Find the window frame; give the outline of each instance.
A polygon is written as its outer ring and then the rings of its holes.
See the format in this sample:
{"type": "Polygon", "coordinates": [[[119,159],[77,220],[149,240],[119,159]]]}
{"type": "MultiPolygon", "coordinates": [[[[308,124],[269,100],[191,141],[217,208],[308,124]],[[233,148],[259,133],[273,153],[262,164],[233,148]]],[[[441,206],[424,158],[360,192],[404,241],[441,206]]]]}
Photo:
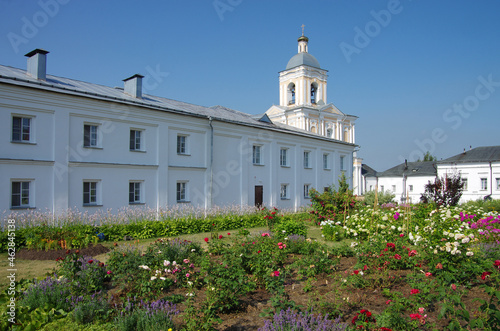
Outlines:
{"type": "Polygon", "coordinates": [[[500,190],[500,178],[495,178],[496,184],[496,190],[500,190]]]}
{"type": "Polygon", "coordinates": [[[413,188],[414,188],[412,184],[410,184],[409,187],[409,192],[413,192],[413,188]]]}
{"type": "Polygon", "coordinates": [[[283,200],[289,200],[289,184],[287,183],[282,183],[280,187],[280,199],[283,200]]]}
{"type": "Polygon", "coordinates": [[[311,151],[304,151],[303,156],[303,164],[305,169],[310,169],[312,168],[311,161],[311,151]]]}
{"type": "Polygon", "coordinates": [[[303,191],[304,195],[305,200],[306,199],[310,199],[309,191],[311,190],[311,185],[310,183],[306,183],[305,185],[304,183],[304,189],[303,187],[304,193],[303,191]]]}
{"type": "Polygon", "coordinates": [[[483,191],[487,191],[488,189],[488,183],[487,178],[483,178],[485,177],[481,178],[480,179],[480,190],[483,191]]]}
{"type": "Polygon", "coordinates": [[[462,178],[462,182],[464,183],[463,190],[466,191],[468,190],[468,178],[462,178]]]}
{"type": "Polygon", "coordinates": [[[130,128],[129,143],[129,150],[133,152],[141,152],[145,151],[144,144],[144,129],[130,128]],[[139,137],[136,137],[138,133],[139,137]],[[133,137],[131,136],[134,135],[133,137]]]}
{"type": "Polygon", "coordinates": [[[323,153],[323,170],[331,170],[329,162],[329,153],[323,153]]]}
{"type": "Polygon", "coordinates": [[[260,145],[254,144],[252,147],[252,164],[255,165],[263,165],[262,152],[262,145],[260,145]]]}
{"type": "Polygon", "coordinates": [[[288,161],[288,148],[280,148],[280,166],[283,167],[290,167],[288,161]]]}
{"type": "Polygon", "coordinates": [[[177,181],[176,184],[176,202],[179,203],[187,203],[189,202],[188,193],[188,181],[177,181]]]}
{"type": "Polygon", "coordinates": [[[131,180],[133,181],[129,181],[129,205],[145,204],[144,203],[144,193],[143,195],[144,188],[143,181],[131,180]]]}
{"type": "Polygon", "coordinates": [[[176,139],[176,151],[178,155],[190,155],[188,147],[189,147],[188,140],[189,135],[185,134],[177,134],[176,139]]]}
{"type": "Polygon", "coordinates": [[[396,191],[396,185],[391,185],[392,192],[395,193],[396,191]]]}
{"type": "Polygon", "coordinates": [[[101,206],[100,199],[100,180],[83,180],[82,201],[84,207],[88,207],[101,206]],[[88,185],[88,189],[86,189],[86,185],[88,185]],[[86,199],[86,195],[88,195],[88,199],[86,199]],[[94,201],[92,201],[92,197],[94,197],[94,201]],[[92,196],[92,191],[94,191],[94,193],[92,196]],[[92,186],[96,186],[93,189],[92,186]],[[88,200],[88,202],[84,201],[88,200]]]}
{"type": "Polygon", "coordinates": [[[25,179],[11,179],[10,209],[26,209],[33,208],[33,180],[25,179]],[[19,192],[14,193],[14,185],[19,183],[19,192]],[[19,196],[19,204],[14,204],[14,195],[19,196]],[[23,199],[27,199],[27,203],[23,203],[23,199]],[[26,185],[28,187],[22,187],[26,185]]]}
{"type": "Polygon", "coordinates": [[[84,123],[83,134],[83,147],[86,148],[101,148],[100,131],[100,124],[96,123],[84,123]],[[92,128],[95,128],[95,132],[92,132],[92,128]],[[89,129],[88,135],[87,132],[87,126],[89,129]],[[92,135],[96,135],[93,138],[92,135]]]}
{"type": "Polygon", "coordinates": [[[339,170],[342,172],[345,172],[346,171],[345,164],[345,156],[343,155],[342,154],[339,158],[340,166],[339,170]]]}
{"type": "Polygon", "coordinates": [[[21,114],[12,114],[11,129],[11,143],[22,143],[27,144],[34,143],[34,126],[33,124],[34,120],[34,116],[25,115],[21,114]],[[19,139],[15,139],[14,134],[15,136],[15,125],[14,123],[15,119],[20,119],[19,128],[18,127],[19,133],[19,139]],[[28,120],[28,133],[23,132],[25,125],[23,124],[24,120],[28,120]],[[26,134],[28,135],[28,140],[23,136],[26,134]]]}

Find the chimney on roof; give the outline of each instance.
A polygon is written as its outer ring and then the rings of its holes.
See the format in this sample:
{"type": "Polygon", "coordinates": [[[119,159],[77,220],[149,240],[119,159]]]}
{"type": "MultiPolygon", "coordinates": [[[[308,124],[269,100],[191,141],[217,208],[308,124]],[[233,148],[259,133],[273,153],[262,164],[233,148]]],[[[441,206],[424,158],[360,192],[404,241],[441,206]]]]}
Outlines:
{"type": "Polygon", "coordinates": [[[124,92],[129,95],[136,98],[142,98],[142,80],[143,76],[139,74],[136,74],[132,76],[123,80],[124,82],[124,92]]]}
{"type": "Polygon", "coordinates": [[[42,80],[46,80],[46,56],[49,52],[42,49],[36,49],[24,55],[28,57],[27,64],[27,74],[31,76],[36,79],[42,80]]]}

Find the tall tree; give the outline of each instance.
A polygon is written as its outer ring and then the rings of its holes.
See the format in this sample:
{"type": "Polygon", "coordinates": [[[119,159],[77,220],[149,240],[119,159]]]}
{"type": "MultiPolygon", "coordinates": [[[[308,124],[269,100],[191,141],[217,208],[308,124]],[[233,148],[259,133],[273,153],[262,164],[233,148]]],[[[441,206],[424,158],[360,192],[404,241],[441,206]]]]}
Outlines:
{"type": "Polygon", "coordinates": [[[424,156],[423,160],[418,159],[417,162],[428,161],[437,161],[437,158],[435,156],[431,155],[430,151],[427,151],[424,156]]]}

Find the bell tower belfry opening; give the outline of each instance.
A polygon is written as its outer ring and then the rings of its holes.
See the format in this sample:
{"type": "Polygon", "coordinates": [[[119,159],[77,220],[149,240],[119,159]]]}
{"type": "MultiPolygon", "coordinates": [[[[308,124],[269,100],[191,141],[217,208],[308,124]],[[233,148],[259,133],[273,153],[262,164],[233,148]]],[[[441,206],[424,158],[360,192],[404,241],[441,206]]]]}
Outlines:
{"type": "Polygon", "coordinates": [[[289,125],[315,134],[350,143],[355,143],[355,137],[354,122],[358,117],[345,114],[332,104],[327,102],[327,70],[322,68],[316,58],[310,54],[308,48],[309,38],[304,35],[304,25],[302,25],[302,33],[298,38],[298,52],[289,60],[285,69],[279,73],[279,105],[272,106],[266,113],[272,121],[289,125]]]}

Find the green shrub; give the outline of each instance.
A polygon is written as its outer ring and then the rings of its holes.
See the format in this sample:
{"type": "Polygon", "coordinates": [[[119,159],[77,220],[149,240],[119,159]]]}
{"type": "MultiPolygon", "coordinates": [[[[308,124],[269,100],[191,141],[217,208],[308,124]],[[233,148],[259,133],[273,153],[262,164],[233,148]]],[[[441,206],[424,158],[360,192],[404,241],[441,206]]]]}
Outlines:
{"type": "Polygon", "coordinates": [[[108,303],[99,295],[93,295],[76,304],[72,313],[72,319],[79,324],[90,324],[95,322],[99,320],[106,320],[110,312],[110,307],[108,303]]]}
{"type": "Polygon", "coordinates": [[[27,289],[24,293],[20,301],[20,305],[29,307],[29,311],[32,311],[38,308],[45,308],[46,304],[49,309],[54,308],[57,310],[62,309],[68,312],[71,307],[67,300],[71,293],[71,283],[65,278],[58,280],[55,275],[53,276],[49,276],[41,280],[35,280],[27,289]]]}
{"type": "MultiPolygon", "coordinates": [[[[382,191],[378,192],[377,196],[378,202],[379,205],[387,203],[394,202],[395,194],[388,190],[384,191],[382,191]]],[[[375,192],[376,191],[372,190],[367,192],[364,195],[364,204],[369,206],[373,206],[375,201],[375,192]]]]}
{"type": "Polygon", "coordinates": [[[124,308],[121,315],[117,316],[115,320],[116,329],[120,331],[130,331],[141,330],[148,331],[167,330],[174,327],[173,317],[178,314],[176,306],[167,301],[161,300],[150,302],[142,302],[136,305],[129,302],[124,308]]]}
{"type": "Polygon", "coordinates": [[[280,238],[288,237],[286,236],[293,234],[297,235],[301,235],[305,237],[307,236],[307,227],[303,221],[299,221],[291,219],[286,219],[281,222],[275,225],[273,231],[276,236],[280,238]]]}
{"type": "Polygon", "coordinates": [[[326,191],[320,194],[316,189],[311,189],[309,193],[313,209],[312,214],[316,216],[318,225],[322,220],[334,220],[338,218],[343,218],[345,214],[349,212],[356,207],[357,202],[352,190],[349,189],[344,173],[343,172],[339,180],[339,188],[337,191],[333,185],[326,191]]]}

